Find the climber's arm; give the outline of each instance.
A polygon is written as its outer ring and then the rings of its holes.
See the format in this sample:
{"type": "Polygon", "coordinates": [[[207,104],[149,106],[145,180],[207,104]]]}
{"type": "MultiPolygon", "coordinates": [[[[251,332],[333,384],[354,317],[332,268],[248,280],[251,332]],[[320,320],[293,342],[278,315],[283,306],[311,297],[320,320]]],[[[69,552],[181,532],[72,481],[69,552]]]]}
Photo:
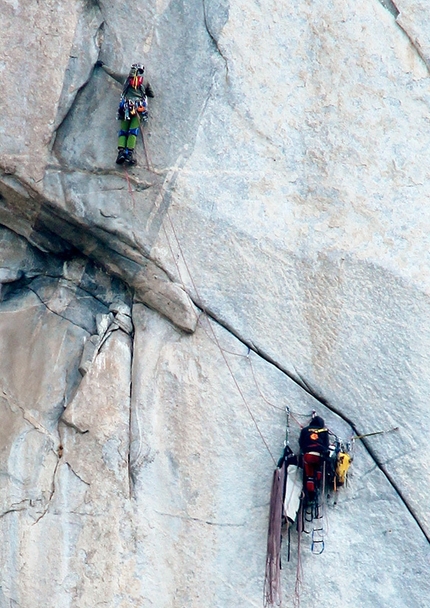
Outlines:
{"type": "Polygon", "coordinates": [[[127,75],[122,74],[113,70],[105,64],[102,61],[98,60],[95,65],[95,67],[100,67],[110,76],[115,80],[122,85],[123,85],[127,77],[127,75]]]}
{"type": "Polygon", "coordinates": [[[146,97],[154,98],[154,93],[152,88],[149,82],[147,82],[145,86],[145,94],[148,96],[146,97]]]}

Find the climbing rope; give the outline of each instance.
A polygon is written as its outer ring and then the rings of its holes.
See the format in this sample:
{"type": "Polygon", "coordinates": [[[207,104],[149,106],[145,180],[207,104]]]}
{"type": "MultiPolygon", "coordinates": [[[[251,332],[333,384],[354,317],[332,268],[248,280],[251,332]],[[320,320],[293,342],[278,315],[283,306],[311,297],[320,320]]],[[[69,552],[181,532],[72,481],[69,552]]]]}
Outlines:
{"type": "MultiPolygon", "coordinates": [[[[260,428],[254,415],[242,390],[239,384],[223,349],[220,344],[212,325],[204,305],[200,305],[206,316],[214,341],[218,348],[235,385],[261,439],[273,462],[276,466],[277,462],[260,428]]],[[[197,297],[200,302],[202,302],[196,285],[186,259],[173,223],[168,210],[165,211],[180,254],[197,297]]],[[[163,229],[173,261],[176,267],[182,286],[186,293],[185,285],[179,265],[173,250],[173,248],[167,231],[163,223],[163,229]]],[[[135,208],[135,202],[129,176],[126,169],[125,173],[131,198],[135,208]]],[[[145,144],[145,140],[141,128],[142,140],[146,156],[148,169],[151,170],[151,166],[147,149],[145,144]]],[[[201,325],[203,330],[205,331],[204,327],[201,325]]],[[[198,318],[197,312],[196,317],[198,318]]]]}
{"type": "MultiPolygon", "coordinates": [[[[202,303],[202,300],[189,267],[180,242],[170,215],[169,210],[166,210],[166,214],[179,251],[198,300],[200,303],[199,305],[205,314],[210,329],[215,343],[217,346],[222,356],[226,366],[238,391],[247,410],[253,422],[260,437],[276,467],[277,462],[269,446],[260,429],[255,417],[235,376],[224,351],[220,344],[210,320],[206,309],[202,303]]],[[[163,224],[164,233],[169,244],[169,248],[171,252],[173,260],[176,266],[184,291],[186,292],[185,286],[180,269],[173,251],[167,232],[163,224]]]]}
{"type": "Polygon", "coordinates": [[[297,559],[296,576],[294,597],[293,601],[295,608],[300,608],[300,595],[303,583],[303,570],[301,556],[301,539],[304,526],[303,524],[304,516],[303,503],[302,499],[300,506],[297,522],[297,530],[298,534],[297,547],[297,559]]]}
{"type": "Polygon", "coordinates": [[[135,210],[136,206],[134,195],[131,186],[130,178],[128,172],[126,168],[124,168],[125,173],[128,186],[128,190],[132,200],[133,206],[133,210],[135,210]]]}

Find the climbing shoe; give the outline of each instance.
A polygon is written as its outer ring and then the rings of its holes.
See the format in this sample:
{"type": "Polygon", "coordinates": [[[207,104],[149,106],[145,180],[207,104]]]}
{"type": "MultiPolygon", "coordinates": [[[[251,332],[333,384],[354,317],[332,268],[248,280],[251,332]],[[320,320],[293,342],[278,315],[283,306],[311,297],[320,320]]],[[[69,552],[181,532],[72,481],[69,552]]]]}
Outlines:
{"type": "Polygon", "coordinates": [[[134,156],[134,150],[132,149],[126,149],[126,153],[125,160],[129,165],[135,165],[137,161],[136,160],[134,156]]]}
{"type": "Polygon", "coordinates": [[[116,164],[123,164],[126,159],[127,154],[125,149],[123,148],[118,148],[118,153],[116,161],[116,164]]]}

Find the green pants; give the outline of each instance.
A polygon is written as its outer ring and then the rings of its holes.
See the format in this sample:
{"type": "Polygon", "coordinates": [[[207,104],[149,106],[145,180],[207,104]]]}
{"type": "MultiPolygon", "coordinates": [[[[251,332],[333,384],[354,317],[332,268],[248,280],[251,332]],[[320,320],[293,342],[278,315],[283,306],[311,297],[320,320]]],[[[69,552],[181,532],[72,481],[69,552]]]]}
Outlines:
{"type": "Polygon", "coordinates": [[[133,151],[136,145],[136,141],[139,130],[139,126],[140,122],[138,116],[134,116],[129,120],[121,120],[121,128],[118,134],[118,147],[126,148],[133,151]]]}

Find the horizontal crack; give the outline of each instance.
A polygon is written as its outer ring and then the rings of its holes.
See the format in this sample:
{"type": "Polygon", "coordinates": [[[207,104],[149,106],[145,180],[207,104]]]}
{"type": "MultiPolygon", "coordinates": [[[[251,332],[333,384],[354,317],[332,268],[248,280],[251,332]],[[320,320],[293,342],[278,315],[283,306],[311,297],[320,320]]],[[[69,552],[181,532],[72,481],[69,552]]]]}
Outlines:
{"type": "MultiPolygon", "coordinates": [[[[114,169],[108,169],[100,167],[93,167],[90,169],[83,167],[76,166],[72,168],[64,164],[59,159],[56,163],[49,163],[45,166],[48,171],[59,172],[63,174],[70,175],[82,174],[92,176],[106,176],[117,177],[123,181],[125,176],[123,171],[121,171],[114,169]]],[[[140,180],[132,174],[128,174],[129,182],[136,186],[137,191],[144,191],[154,187],[153,183],[140,180]]],[[[98,190],[98,191],[108,191],[127,190],[126,185],[122,188],[110,188],[98,190]]],[[[166,171],[157,174],[157,175],[164,176],[166,171]]]]}
{"type": "Polygon", "coordinates": [[[163,512],[157,511],[154,511],[160,515],[169,517],[179,519],[186,521],[191,521],[207,525],[223,527],[241,527],[245,526],[245,522],[243,523],[228,523],[216,522],[186,515],[182,515],[163,512]]]}
{"type": "Polygon", "coordinates": [[[7,515],[11,513],[24,511],[28,509],[28,506],[23,506],[19,508],[16,508],[12,507],[1,513],[0,514],[0,519],[7,515]]]}
{"type": "Polygon", "coordinates": [[[46,507],[39,517],[36,519],[32,525],[36,525],[47,513],[49,509],[51,502],[56,490],[55,478],[60,462],[60,458],[58,458],[54,469],[52,481],[51,489],[46,506],[46,507]]]}

